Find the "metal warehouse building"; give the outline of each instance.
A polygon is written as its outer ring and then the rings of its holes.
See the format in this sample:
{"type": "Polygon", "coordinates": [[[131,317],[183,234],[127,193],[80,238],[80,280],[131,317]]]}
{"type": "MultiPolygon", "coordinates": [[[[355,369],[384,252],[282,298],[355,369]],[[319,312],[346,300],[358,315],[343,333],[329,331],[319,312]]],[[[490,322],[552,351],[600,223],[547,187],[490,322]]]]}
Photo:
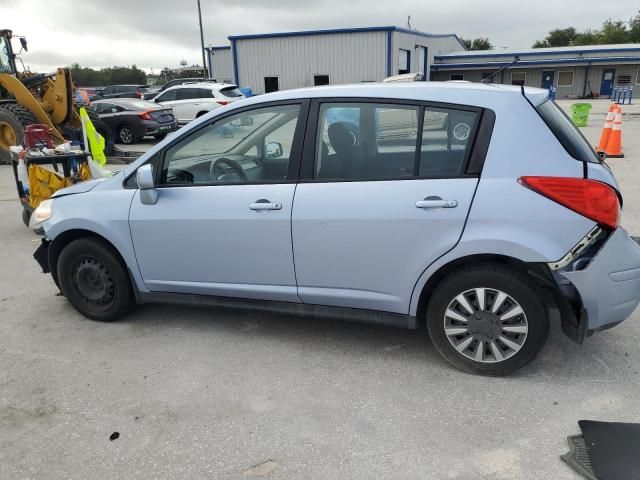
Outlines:
{"type": "Polygon", "coordinates": [[[208,66],[209,76],[221,82],[230,83],[234,81],[233,72],[233,64],[230,46],[210,46],[205,48],[208,66]]]}
{"type": "Polygon", "coordinates": [[[500,51],[459,51],[436,55],[431,74],[433,80],[465,80],[478,82],[493,73],[519,59],[516,63],[501,72],[492,79],[493,83],[513,84],[546,88],[557,87],[557,97],[583,97],[591,94],[609,97],[615,84],[621,87],[640,87],[640,44],[622,44],[620,45],[605,45],[500,51]]]}
{"type": "MultiPolygon", "coordinates": [[[[431,34],[393,26],[323,30],[230,36],[230,52],[234,83],[251,88],[254,93],[267,93],[273,91],[318,85],[379,81],[388,76],[400,73],[421,72],[428,80],[434,57],[465,48],[456,34],[431,34]]],[[[218,79],[227,77],[217,72],[226,72],[225,52],[217,47],[209,47],[209,53],[211,76],[218,79]]]]}

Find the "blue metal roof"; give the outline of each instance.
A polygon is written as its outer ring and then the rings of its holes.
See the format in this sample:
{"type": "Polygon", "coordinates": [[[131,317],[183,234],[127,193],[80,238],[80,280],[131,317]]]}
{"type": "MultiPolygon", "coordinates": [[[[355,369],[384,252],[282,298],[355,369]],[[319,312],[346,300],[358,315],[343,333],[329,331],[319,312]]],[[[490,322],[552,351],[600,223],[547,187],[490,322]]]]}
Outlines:
{"type": "Polygon", "coordinates": [[[430,38],[437,38],[454,37],[466,50],[466,48],[458,36],[452,33],[448,34],[433,34],[395,26],[375,26],[371,27],[342,28],[334,29],[328,29],[282,32],[261,34],[233,35],[228,37],[230,41],[252,39],[272,38],[317,35],[338,34],[344,33],[362,33],[383,31],[384,32],[391,32],[395,31],[430,38]]]}
{"type": "MultiPolygon", "coordinates": [[[[623,56],[621,57],[591,57],[567,59],[522,60],[513,65],[512,69],[516,69],[519,67],[527,67],[557,64],[568,65],[585,65],[593,63],[608,63],[633,62],[640,63],[640,56],[623,56]]],[[[501,68],[512,63],[511,61],[498,61],[494,62],[472,62],[450,63],[435,63],[431,65],[432,70],[437,71],[452,69],[467,68],[501,68]]]]}
{"type": "Polygon", "coordinates": [[[546,48],[515,50],[494,50],[453,52],[446,54],[436,55],[434,58],[438,60],[445,60],[457,59],[519,56],[521,57],[528,56],[532,57],[537,56],[559,55],[564,56],[573,55],[576,59],[585,54],[621,52],[640,52],[640,44],[618,44],[616,45],[600,45],[546,48]]]}

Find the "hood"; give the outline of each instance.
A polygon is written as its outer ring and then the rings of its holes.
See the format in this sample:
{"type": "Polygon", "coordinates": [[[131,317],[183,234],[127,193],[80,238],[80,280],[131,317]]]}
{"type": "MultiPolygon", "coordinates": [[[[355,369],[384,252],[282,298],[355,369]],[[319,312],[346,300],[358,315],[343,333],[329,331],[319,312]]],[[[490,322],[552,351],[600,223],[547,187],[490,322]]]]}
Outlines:
{"type": "Polygon", "coordinates": [[[105,179],[95,179],[78,183],[69,187],[57,191],[53,194],[52,198],[56,198],[64,196],[88,192],[97,186],[101,182],[105,179]]]}

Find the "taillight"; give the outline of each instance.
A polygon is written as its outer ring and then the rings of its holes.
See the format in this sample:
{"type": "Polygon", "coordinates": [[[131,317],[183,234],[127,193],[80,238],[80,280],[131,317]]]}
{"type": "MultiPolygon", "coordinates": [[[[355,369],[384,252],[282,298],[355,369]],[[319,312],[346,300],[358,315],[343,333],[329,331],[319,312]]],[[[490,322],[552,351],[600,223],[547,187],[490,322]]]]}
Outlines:
{"type": "Polygon", "coordinates": [[[518,179],[521,184],[542,195],[604,226],[614,229],[618,227],[620,216],[620,204],[616,191],[611,187],[603,182],[587,179],[563,177],[529,176],[525,176],[518,179]]]}
{"type": "Polygon", "coordinates": [[[215,102],[221,105],[228,105],[229,103],[228,101],[224,100],[218,100],[215,102]]]}
{"type": "Polygon", "coordinates": [[[153,118],[150,112],[146,111],[138,114],[138,115],[141,119],[148,120],[153,120],[153,118]]]}

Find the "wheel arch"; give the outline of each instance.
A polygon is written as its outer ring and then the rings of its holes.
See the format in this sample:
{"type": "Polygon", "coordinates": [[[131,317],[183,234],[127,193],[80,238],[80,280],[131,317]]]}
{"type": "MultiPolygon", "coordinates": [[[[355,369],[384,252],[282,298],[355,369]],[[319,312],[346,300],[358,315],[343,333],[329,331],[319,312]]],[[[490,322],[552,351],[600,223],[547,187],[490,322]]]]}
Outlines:
{"type": "Polygon", "coordinates": [[[427,306],[433,291],[440,281],[450,273],[465,266],[482,263],[491,263],[504,265],[514,269],[526,275],[539,289],[543,297],[543,301],[548,307],[554,303],[552,291],[557,288],[548,267],[545,263],[533,262],[526,262],[517,258],[501,254],[491,253],[487,254],[472,254],[453,259],[437,268],[429,277],[420,290],[416,302],[412,301],[412,310],[415,309],[415,314],[419,324],[424,324],[427,306]]]}
{"type": "Polygon", "coordinates": [[[112,249],[121,265],[127,273],[131,287],[137,302],[139,298],[137,285],[129,268],[121,253],[113,243],[103,236],[94,231],[85,229],[70,229],[61,233],[54,238],[49,245],[48,256],[50,272],[55,282],[59,287],[59,281],[57,271],[58,262],[60,255],[66,246],[76,240],[83,238],[92,238],[97,239],[107,245],[112,249]]]}

